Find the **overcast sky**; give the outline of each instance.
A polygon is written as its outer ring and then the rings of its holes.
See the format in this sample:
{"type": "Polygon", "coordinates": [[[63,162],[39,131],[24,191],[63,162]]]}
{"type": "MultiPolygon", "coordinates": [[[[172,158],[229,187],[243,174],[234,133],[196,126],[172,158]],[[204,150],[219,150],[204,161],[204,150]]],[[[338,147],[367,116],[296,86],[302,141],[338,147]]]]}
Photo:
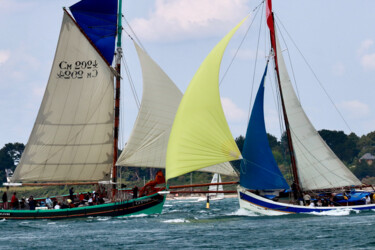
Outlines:
{"type": "MultiPolygon", "coordinates": [[[[292,79],[294,74],[300,99],[307,114],[317,129],[343,130],[347,133],[353,132],[360,136],[375,130],[375,23],[375,1],[371,0],[356,1],[342,0],[274,0],[274,11],[284,27],[281,31],[286,43],[282,46],[286,60],[290,56],[293,69],[290,73],[292,79]],[[334,103],[334,106],[308,68],[292,41],[288,38],[288,34],[292,37],[334,103]],[[351,129],[347,127],[334,107],[336,105],[351,129]]],[[[26,143],[31,131],[43,96],[53,59],[60,29],[63,11],[62,7],[71,5],[77,1],[70,0],[0,0],[0,145],[10,142],[19,142],[26,143]]],[[[160,65],[182,91],[184,92],[195,72],[208,53],[223,36],[259,4],[259,0],[124,0],[124,15],[150,56],[160,65]]],[[[256,18],[220,88],[223,105],[234,137],[245,134],[248,116],[250,97],[254,98],[265,63],[268,45],[265,40],[264,12],[263,17],[256,75],[253,75],[260,20],[260,13],[256,18]],[[253,77],[255,77],[254,92],[251,96],[253,77]]],[[[124,74],[123,91],[123,123],[122,144],[127,140],[137,113],[137,109],[126,77],[124,74]]],[[[269,133],[279,136],[278,109],[275,103],[272,83],[267,80],[265,108],[267,129],[269,133]]],[[[140,66],[133,46],[125,33],[124,38],[124,56],[129,66],[139,98],[141,97],[142,85],[140,66]]],[[[250,18],[236,34],[229,45],[222,64],[222,75],[227,68],[247,30],[252,19],[250,18]]]]}

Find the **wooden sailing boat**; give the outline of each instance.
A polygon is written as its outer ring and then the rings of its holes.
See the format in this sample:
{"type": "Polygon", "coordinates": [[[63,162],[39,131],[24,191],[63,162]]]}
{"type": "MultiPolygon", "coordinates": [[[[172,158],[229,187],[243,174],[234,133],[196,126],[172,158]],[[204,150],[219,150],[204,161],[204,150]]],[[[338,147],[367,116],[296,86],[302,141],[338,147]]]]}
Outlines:
{"type": "MultiPolygon", "coordinates": [[[[240,206],[258,213],[269,215],[292,213],[299,213],[320,212],[343,209],[354,209],[359,210],[375,208],[372,204],[365,205],[326,207],[307,207],[299,205],[274,201],[270,198],[278,196],[279,192],[290,188],[280,171],[272,154],[265,130],[263,106],[264,78],[267,72],[266,68],[261,85],[258,92],[249,124],[244,149],[244,156],[240,154],[231,134],[221,106],[219,92],[219,72],[220,64],[226,45],[243,21],[225,36],[206,58],[192,80],[182,100],[176,115],[169,140],[167,155],[166,176],[167,180],[174,177],[199,169],[209,165],[243,158],[241,165],[240,182],[238,189],[238,195],[240,206]]],[[[361,183],[332,152],[314,128],[304,112],[292,87],[282,55],[279,42],[276,35],[270,0],[267,0],[267,22],[271,31],[271,42],[279,86],[279,90],[283,105],[283,111],[292,160],[294,179],[293,189],[299,197],[302,191],[336,189],[344,187],[361,185],[361,183]]],[[[346,197],[345,204],[356,202],[363,203],[362,198],[371,193],[354,191],[346,197]]]]}
{"type": "Polygon", "coordinates": [[[105,183],[109,184],[112,192],[107,193],[112,202],[93,206],[76,207],[67,209],[33,210],[2,210],[0,218],[11,219],[57,219],[93,216],[121,216],[139,213],[160,213],[165,199],[164,195],[155,192],[140,198],[130,199],[119,199],[117,193],[117,173],[115,164],[117,160],[118,142],[120,82],[120,67],[122,53],[121,46],[121,34],[122,30],[121,21],[121,1],[113,0],[104,1],[96,0],[83,0],[70,7],[71,15],[65,8],[60,36],[50,76],[42,103],[33,129],[25,150],[12,178],[10,183],[4,184],[9,186],[46,185],[76,185],[105,183]],[[110,67],[114,57],[116,33],[118,38],[117,45],[116,69],[110,67]],[[116,77],[116,92],[113,84],[116,77]]]}
{"type": "Polygon", "coordinates": [[[366,204],[364,197],[371,196],[371,192],[355,191],[354,187],[363,185],[337,157],[320,136],[311,123],[305,113],[292,86],[283,57],[282,52],[275,28],[271,0],[267,0],[266,13],[276,74],[278,83],[281,102],[292,165],[293,181],[292,188],[294,195],[294,199],[287,200],[280,202],[267,198],[266,193],[270,192],[274,193],[273,197],[278,196],[281,190],[290,189],[281,173],[272,154],[267,138],[264,121],[263,103],[264,83],[267,67],[263,76],[253,108],[247,132],[243,150],[243,159],[241,163],[240,184],[238,188],[238,196],[241,207],[250,210],[266,215],[275,215],[291,213],[303,213],[331,211],[345,209],[362,210],[375,209],[375,204],[366,204]],[[300,205],[298,200],[302,201],[303,193],[317,195],[316,200],[329,199],[327,206],[319,206],[319,207],[300,205]],[[341,192],[350,188],[352,190],[334,197],[334,193],[341,192]]]}

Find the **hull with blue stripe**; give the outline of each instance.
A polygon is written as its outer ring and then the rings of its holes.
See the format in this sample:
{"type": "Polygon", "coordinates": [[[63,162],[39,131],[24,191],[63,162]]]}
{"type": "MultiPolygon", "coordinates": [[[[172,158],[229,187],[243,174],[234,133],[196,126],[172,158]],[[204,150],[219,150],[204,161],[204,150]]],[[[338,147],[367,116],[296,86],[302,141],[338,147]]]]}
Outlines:
{"type": "Polygon", "coordinates": [[[273,201],[260,196],[255,194],[248,191],[243,187],[240,186],[237,188],[240,207],[251,211],[265,215],[277,215],[299,213],[317,213],[330,211],[355,210],[370,210],[375,209],[375,204],[363,205],[349,206],[327,207],[309,207],[278,202],[273,201]]]}

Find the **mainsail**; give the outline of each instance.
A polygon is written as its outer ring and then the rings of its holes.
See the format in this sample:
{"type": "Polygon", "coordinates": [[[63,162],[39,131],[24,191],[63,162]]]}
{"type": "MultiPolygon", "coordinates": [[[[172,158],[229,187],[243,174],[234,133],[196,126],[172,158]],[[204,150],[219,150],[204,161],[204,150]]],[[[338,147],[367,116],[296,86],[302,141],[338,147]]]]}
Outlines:
{"type": "Polygon", "coordinates": [[[33,182],[47,182],[56,181],[60,182],[91,181],[108,179],[112,161],[113,151],[113,142],[114,88],[113,84],[114,76],[109,65],[68,14],[64,13],[63,21],[58,44],[50,76],[39,112],[24,153],[15,171],[12,181],[33,182]]]}
{"type": "MultiPolygon", "coordinates": [[[[116,165],[121,166],[145,167],[160,168],[165,168],[166,160],[166,156],[168,141],[174,118],[179,104],[182,98],[182,93],[168,76],[151,57],[134,42],[140,61],[142,67],[143,83],[143,92],[142,99],[138,115],[133,128],[131,135],[118,160],[116,165]]],[[[208,167],[200,170],[200,171],[220,173],[226,175],[237,176],[231,165],[227,162],[218,165],[208,167]]]]}
{"type": "Polygon", "coordinates": [[[294,151],[297,162],[297,166],[300,183],[304,190],[310,190],[334,188],[339,187],[355,185],[361,185],[361,183],[343,163],[336,156],[320,136],[311,123],[305,113],[295,93],[288,74],[281,50],[279,41],[276,35],[276,47],[280,79],[287,117],[288,117],[294,151]]]}
{"type": "Polygon", "coordinates": [[[240,159],[241,155],[230,131],[223,110],[220,99],[219,86],[219,75],[221,60],[227,45],[234,34],[241,25],[248,18],[245,18],[219,42],[206,58],[196,73],[189,85],[178,109],[170,135],[167,152],[166,167],[166,179],[168,179],[209,166],[228,161],[240,159]]]}
{"type": "Polygon", "coordinates": [[[278,166],[275,160],[270,147],[265,127],[263,102],[264,100],[264,86],[267,70],[267,66],[263,75],[262,79],[254,104],[248,126],[242,153],[243,158],[240,167],[240,184],[244,187],[255,190],[280,189],[288,189],[289,187],[278,166]]]}

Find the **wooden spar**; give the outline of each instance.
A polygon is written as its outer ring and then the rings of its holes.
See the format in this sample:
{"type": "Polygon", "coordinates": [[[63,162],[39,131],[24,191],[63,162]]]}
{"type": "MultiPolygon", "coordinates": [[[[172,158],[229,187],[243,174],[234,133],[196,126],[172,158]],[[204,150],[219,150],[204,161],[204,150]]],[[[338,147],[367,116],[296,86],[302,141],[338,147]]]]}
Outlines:
{"type": "Polygon", "coordinates": [[[238,192],[235,190],[219,191],[198,191],[182,190],[180,191],[170,191],[171,194],[184,193],[188,193],[186,194],[193,193],[228,193],[229,195],[229,193],[233,194],[238,192]]]}
{"type": "Polygon", "coordinates": [[[65,182],[67,183],[22,183],[22,186],[61,186],[70,185],[68,186],[75,185],[94,185],[99,183],[97,182],[69,182],[71,183],[65,182]]]}
{"type": "Polygon", "coordinates": [[[289,150],[291,161],[293,176],[293,181],[297,190],[298,195],[301,196],[301,191],[302,191],[299,180],[296,162],[292,139],[287,115],[282,91],[280,79],[279,68],[277,56],[275,29],[274,16],[271,5],[272,1],[271,0],[267,3],[269,4],[268,9],[266,7],[266,15],[268,10],[270,15],[267,19],[267,24],[269,25],[271,45],[272,49],[273,47],[274,55],[275,69],[276,73],[280,96],[283,114],[286,132],[287,134],[289,150]],[[270,23],[268,20],[270,18],[270,23]]]}
{"type": "MultiPolygon", "coordinates": [[[[116,164],[118,156],[118,144],[119,130],[120,108],[120,96],[121,74],[121,66],[122,50],[121,46],[122,26],[122,0],[119,0],[118,9],[118,14],[117,37],[117,44],[116,67],[116,71],[117,73],[116,78],[115,101],[115,109],[114,132],[113,156],[112,175],[112,182],[115,183],[117,182],[117,168],[116,164]]],[[[112,191],[112,197],[115,197],[116,193],[116,184],[113,184],[112,191]]]]}
{"type": "Polygon", "coordinates": [[[169,189],[177,189],[181,188],[196,187],[200,187],[216,185],[235,185],[240,184],[236,181],[232,181],[234,182],[230,182],[214,183],[206,183],[200,184],[184,185],[174,186],[170,186],[169,189]]]}

